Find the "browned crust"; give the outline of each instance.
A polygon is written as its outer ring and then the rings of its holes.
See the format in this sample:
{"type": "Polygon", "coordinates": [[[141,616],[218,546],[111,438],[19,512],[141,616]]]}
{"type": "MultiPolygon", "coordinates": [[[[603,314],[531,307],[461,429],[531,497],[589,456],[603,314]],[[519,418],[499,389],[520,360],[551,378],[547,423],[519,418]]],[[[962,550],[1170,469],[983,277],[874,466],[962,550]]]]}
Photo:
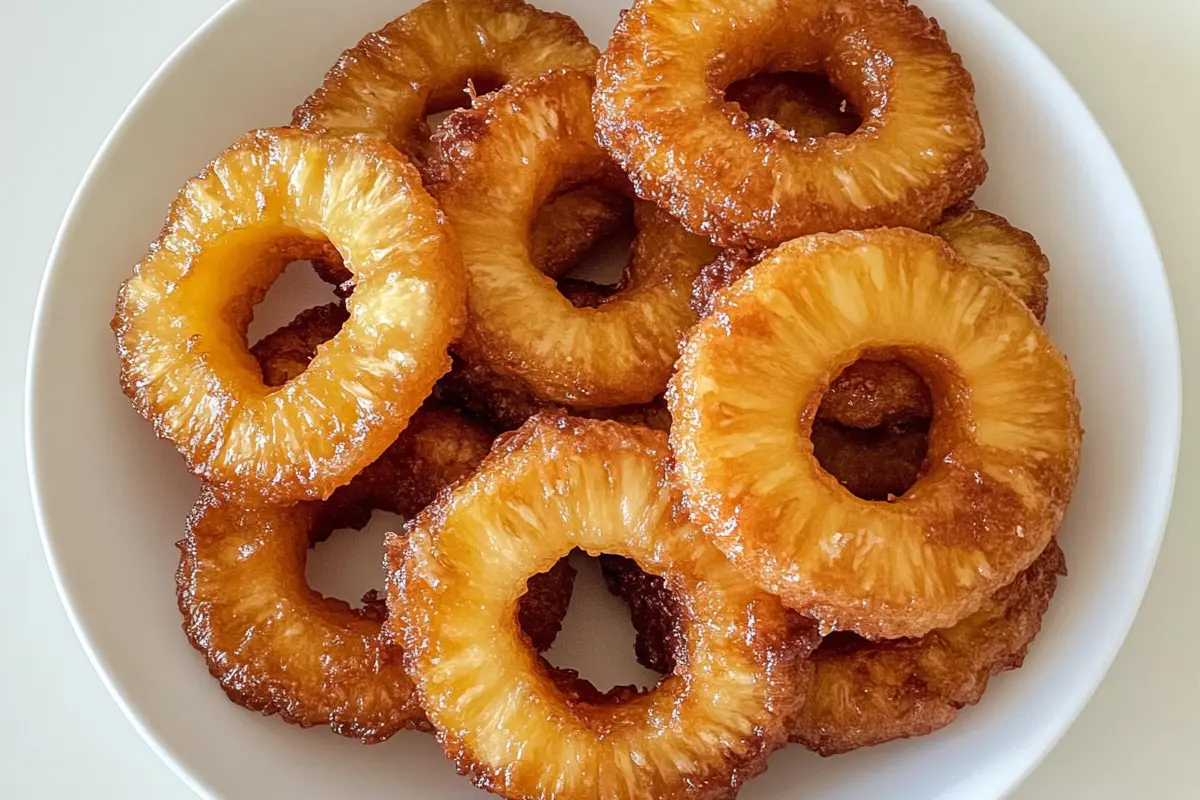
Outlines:
{"type": "Polygon", "coordinates": [[[816,674],[806,702],[793,725],[791,739],[827,756],[898,739],[928,734],[952,722],[961,708],[980,702],[991,676],[1021,667],[1029,646],[1040,630],[1060,575],[1066,575],[1065,560],[1058,543],[1052,542],[1040,557],[1010,584],[996,592],[981,609],[950,629],[935,631],[919,639],[870,642],[848,634],[828,638],[814,655],[816,674]]]}
{"type": "Polygon", "coordinates": [[[591,70],[599,53],[573,19],[565,14],[543,11],[520,0],[429,0],[364,38],[342,54],[324,78],[322,85],[293,112],[293,124],[306,129],[381,135],[421,166],[431,154],[426,116],[466,105],[477,96],[502,86],[527,80],[549,69],[564,67],[591,70]]]}
{"type": "MultiPolygon", "coordinates": [[[[531,224],[530,256],[532,261],[544,274],[558,279],[576,266],[591,249],[632,219],[631,202],[623,195],[598,186],[585,186],[566,191],[547,201],[537,212],[531,224]]],[[[353,277],[335,250],[331,252],[324,252],[311,258],[312,266],[320,279],[336,287],[334,293],[346,298],[354,291],[353,277]]],[[[560,281],[560,290],[579,307],[594,307],[600,304],[599,293],[580,297],[570,294],[568,285],[560,281]]]]}
{"type": "Polygon", "coordinates": [[[626,223],[632,224],[632,204],[624,194],[613,192],[601,186],[585,186],[563,192],[551,198],[538,210],[531,223],[530,252],[532,262],[545,274],[553,278],[560,278],[573,268],[591,248],[620,229],[626,223]]]}
{"type": "MultiPolygon", "coordinates": [[[[503,495],[530,465],[544,463],[549,456],[561,459],[620,459],[634,453],[665,461],[668,449],[664,434],[614,423],[542,414],[517,431],[499,439],[477,473],[420,514],[403,537],[392,538],[387,548],[389,625],[405,646],[405,664],[418,687],[445,753],[481,788],[513,799],[554,796],[554,768],[572,769],[578,766],[547,764],[545,754],[538,754],[538,770],[548,782],[533,786],[519,783],[521,764],[489,764],[472,750],[472,731],[446,725],[439,697],[428,694],[425,658],[433,647],[430,625],[435,616],[452,612],[438,609],[425,570],[431,567],[422,552],[435,546],[439,563],[450,564],[456,558],[448,541],[439,541],[439,533],[478,498],[503,495]]],[[[753,621],[743,632],[759,659],[762,685],[784,690],[776,699],[778,719],[785,724],[805,691],[809,669],[805,660],[816,642],[812,623],[780,607],[774,599],[766,595],[751,601],[753,621]],[[786,690],[779,681],[785,675],[796,683],[786,690]]],[[[683,782],[668,784],[655,759],[636,760],[638,781],[649,781],[643,788],[612,797],[648,798],[733,798],[743,783],[766,768],[767,757],[778,745],[773,725],[760,726],[734,749],[725,748],[683,782]]],[[[631,723],[620,709],[648,702],[657,692],[687,692],[688,679],[660,685],[644,696],[625,686],[604,696],[569,672],[543,667],[565,716],[586,721],[586,728],[603,741],[631,723]]],[[[721,578],[715,574],[682,576],[672,559],[706,546],[689,536],[688,543],[654,542],[645,554],[648,568],[664,574],[668,585],[680,596],[680,627],[684,634],[705,636],[686,588],[699,579],[711,590],[721,578]]],[[[691,713],[682,697],[672,702],[677,714],[691,713]]],[[[540,692],[543,685],[530,676],[527,691],[540,692]]],[[[587,491],[587,487],[563,485],[559,492],[587,491]]],[[[508,737],[522,737],[522,732],[505,726],[508,737]]],[[[557,547],[558,539],[546,538],[544,547],[557,547]]],[[[648,729],[643,746],[655,746],[648,729]]],[[[503,535],[503,526],[496,526],[493,535],[503,535]]],[[[686,674],[687,663],[676,666],[686,674]]],[[[541,558],[530,550],[528,558],[541,558]]],[[[496,625],[504,624],[500,613],[496,625]]]]}
{"type": "MultiPolygon", "coordinates": [[[[368,743],[381,742],[403,728],[430,729],[399,663],[399,652],[381,642],[382,601],[369,594],[362,609],[309,590],[304,581],[306,547],[343,528],[362,529],[376,508],[412,518],[442,490],[470,473],[486,455],[494,437],[488,429],[446,409],[426,408],[414,416],[409,426],[383,455],[325,502],[254,511],[226,503],[205,491],[190,515],[177,575],[178,602],[190,642],[205,656],[210,671],[234,703],[304,727],[327,724],[338,733],[368,743]],[[249,590],[265,581],[271,583],[271,603],[278,594],[279,606],[266,606],[248,618],[241,615],[249,590]],[[282,619],[305,633],[279,639],[275,634],[282,619]]],[[[332,304],[303,311],[292,323],[264,338],[252,351],[270,385],[279,385],[302,373],[318,347],[336,334],[346,316],[343,307],[332,304]]],[[[569,604],[575,572],[565,558],[547,572],[533,577],[519,605],[518,620],[536,651],[548,650],[560,630],[569,604]]]]}
{"type": "MultiPolygon", "coordinates": [[[[440,402],[465,410],[490,422],[501,430],[515,430],[536,414],[544,412],[567,411],[578,416],[597,419],[610,419],[631,425],[638,425],[665,431],[670,427],[670,414],[662,397],[645,404],[586,410],[571,410],[557,404],[538,398],[526,384],[518,379],[498,374],[486,367],[471,365],[456,357],[450,371],[435,387],[434,396],[440,402]]],[[[587,287],[576,293],[569,287],[563,287],[573,301],[585,298],[588,293],[595,293],[591,300],[604,296],[602,291],[587,287]]]]}
{"type": "MultiPolygon", "coordinates": [[[[471,473],[487,454],[496,436],[492,429],[450,409],[427,403],[389,449],[345,486],[339,488],[316,512],[309,536],[313,543],[324,539],[340,528],[361,529],[369,522],[373,510],[384,510],[410,519],[435,500],[439,492],[471,473]]],[[[269,385],[280,385],[304,371],[319,345],[333,337],[346,318],[345,308],[335,303],[302,311],[292,322],[264,338],[252,350],[269,385]]],[[[576,572],[565,557],[550,570],[533,577],[519,607],[519,620],[533,647],[540,652],[551,647],[567,614],[576,572]]]]}
{"type": "MultiPolygon", "coordinates": [[[[968,201],[951,208],[930,232],[945,240],[963,261],[996,277],[1024,303],[1040,322],[1044,322],[1047,308],[1049,261],[1032,235],[1011,225],[1004,217],[978,208],[968,201]]],[[[900,362],[876,359],[859,361],[851,365],[831,383],[818,412],[818,417],[842,425],[863,429],[929,419],[932,411],[928,388],[919,374],[900,362]]],[[[767,253],[739,248],[723,250],[714,261],[705,267],[693,285],[691,305],[700,317],[710,313],[718,292],[730,286],[763,258],[767,253]]],[[[780,103],[777,90],[761,102],[780,103]]]]}
{"type": "Polygon", "coordinates": [[[671,442],[678,464],[672,475],[680,482],[691,512],[732,561],[795,608],[823,622],[827,630],[850,630],[874,639],[918,635],[952,625],[974,611],[987,596],[1028,566],[1058,529],[1077,479],[1082,433],[1073,376],[1063,356],[1025,308],[989,274],[967,267],[936,237],[900,229],[810,236],[787,243],[718,298],[715,310],[689,333],[668,398],[672,414],[671,442]],[[929,380],[935,407],[929,442],[929,471],[895,503],[871,504],[830,489],[830,477],[802,446],[820,399],[821,369],[810,358],[823,324],[838,325],[839,361],[869,352],[893,352],[929,380]],[[927,292],[960,291],[966,305],[941,308],[963,316],[938,330],[936,348],[917,334],[917,306],[893,307],[889,331],[908,327],[909,345],[898,349],[870,335],[860,317],[853,323],[824,291],[835,268],[841,282],[854,274],[865,299],[883,290],[881,280],[920,278],[927,292]],[[743,380],[760,381],[768,363],[778,375],[791,370],[804,385],[788,387],[789,396],[762,397],[750,412],[739,405],[738,394],[718,390],[732,352],[744,356],[743,380]],[[983,361],[973,362],[968,379],[955,352],[980,337],[993,337],[1005,347],[988,353],[1006,381],[990,384],[993,400],[985,417],[979,410],[986,373],[983,361]],[[749,417],[777,414],[767,426],[778,434],[763,447],[727,446],[726,441],[749,417]],[[757,483],[755,476],[777,468],[768,458],[785,458],[796,469],[787,483],[757,483]],[[799,360],[778,349],[782,340],[775,334],[793,319],[798,320],[787,346],[810,355],[799,360]],[[886,264],[893,278],[863,276],[868,252],[871,264],[886,264]],[[910,559],[903,569],[887,573],[886,561],[891,557],[910,559]],[[944,572],[920,581],[908,577],[934,568],[944,572]],[[987,446],[976,432],[988,426],[995,436],[987,446]],[[780,509],[787,509],[790,527],[780,532],[780,509]],[[857,533],[848,539],[838,533],[844,524],[857,533]]]}
{"type": "MultiPolygon", "coordinates": [[[[121,361],[120,384],[136,410],[179,450],[190,470],[223,496],[241,503],[264,505],[325,498],[386,449],[450,363],[445,350],[464,325],[465,285],[452,232],[411,165],[386,143],[358,138],[316,135],[289,127],[245,133],[180,190],[161,232],[119,291],[112,327],[121,361]],[[404,220],[391,232],[409,238],[421,257],[411,260],[412,277],[422,277],[428,301],[440,310],[434,322],[408,332],[413,363],[389,381],[372,379],[373,399],[368,403],[337,395],[336,359],[332,354],[319,379],[344,415],[325,414],[317,419],[327,435],[318,450],[302,436],[263,436],[264,416],[275,422],[280,414],[262,385],[255,386],[254,364],[244,337],[255,305],[296,252],[279,247],[307,246],[288,236],[269,245],[257,264],[247,265],[242,293],[219,310],[188,307],[196,282],[177,279],[205,266],[200,256],[226,230],[284,229],[278,220],[261,215],[266,197],[258,199],[258,216],[241,214],[242,202],[264,187],[225,184],[230,164],[237,163],[246,181],[254,171],[285,169],[302,157],[334,169],[342,158],[356,161],[366,174],[386,175],[392,191],[407,198],[404,220]],[[154,312],[170,303],[181,309],[164,322],[154,312]],[[252,465],[242,451],[250,441],[258,448],[252,465]],[[182,414],[183,398],[198,408],[196,413],[182,414]],[[252,403],[262,405],[262,415],[247,413],[252,403]],[[211,328],[209,339],[193,328],[211,328]]],[[[398,268],[394,258],[349,267],[378,283],[381,271],[398,268]]],[[[329,352],[343,355],[361,336],[361,324],[351,327],[329,352]]],[[[362,237],[384,222],[364,210],[362,237]]],[[[312,398],[313,392],[291,392],[286,385],[279,390],[296,404],[312,398]]],[[[375,342],[394,340],[393,331],[379,325],[375,342]]],[[[326,210],[302,223],[320,229],[326,210]]],[[[368,242],[350,236],[349,246],[362,249],[368,242]]]]}
{"type": "Polygon", "coordinates": [[[852,494],[865,500],[886,501],[902,496],[917,480],[924,470],[928,444],[927,424],[896,424],[867,429],[849,427],[819,419],[814,422],[811,434],[814,456],[825,471],[831,474],[852,494]]]}
{"type": "MultiPolygon", "coordinates": [[[[1009,585],[1000,589],[977,612],[950,629],[934,631],[921,638],[871,642],[848,633],[836,633],[826,638],[813,656],[815,675],[804,703],[792,726],[791,738],[826,757],[897,739],[928,734],[951,723],[961,708],[980,702],[991,676],[1021,667],[1030,644],[1038,633],[1060,576],[1066,574],[1065,561],[1059,545],[1053,541],[1038,559],[1009,585]]],[[[610,591],[629,604],[637,639],[638,662],[661,673],[674,669],[677,640],[677,605],[659,577],[647,574],[629,560],[606,556],[600,559],[610,591]]]]}
{"type": "Polygon", "coordinates": [[[958,256],[969,265],[985,270],[999,278],[1004,285],[1016,294],[1040,322],[1045,323],[1049,290],[1048,275],[1050,268],[1049,260],[1032,234],[1013,226],[1005,217],[977,208],[973,202],[967,201],[949,209],[945,215],[930,231],[947,241],[958,256]]]}
{"type": "Polygon", "coordinates": [[[291,508],[248,510],[226,504],[206,490],[189,516],[186,538],[178,544],[181,558],[176,577],[178,602],[189,641],[205,658],[210,672],[234,703],[299,726],[329,725],[336,733],[368,743],[382,742],[404,728],[429,729],[396,651],[381,643],[377,605],[356,609],[341,600],[320,596],[304,583],[304,567],[315,506],[306,503],[291,508]],[[291,629],[304,631],[284,637],[276,620],[287,620],[291,629]],[[250,596],[249,586],[259,590],[250,596]]]}
{"type": "Polygon", "coordinates": [[[676,356],[679,334],[695,320],[686,300],[693,279],[716,252],[650,203],[639,204],[635,211],[637,234],[626,275],[618,289],[597,308],[567,307],[532,260],[529,222],[537,208],[558,186],[588,184],[620,189],[626,184],[616,167],[596,143],[590,104],[591,80],[585,73],[558,70],[496,92],[448,118],[435,137],[439,152],[430,170],[432,190],[460,236],[470,285],[468,327],[456,350],[466,361],[524,381],[543,399],[576,408],[602,408],[646,402],[663,392],[676,356]]]}
{"type": "Polygon", "coordinates": [[[290,323],[267,335],[251,348],[251,353],[262,371],[264,383],[269,386],[281,386],[302,373],[313,359],[318,347],[334,337],[349,317],[344,305],[336,302],[304,310],[290,323]]]}
{"type": "Polygon", "coordinates": [[[803,234],[884,226],[929,227],[950,206],[970,196],[986,175],[983,132],[975,106],[973,81],[936,22],[902,0],[858,0],[842,3],[794,3],[769,14],[745,1],[705,7],[690,0],[638,0],[622,18],[597,68],[598,84],[594,102],[600,141],[629,174],[638,196],[652,200],[682,220],[689,229],[724,246],[774,245],[803,234]],[[763,124],[723,100],[723,87],[759,70],[815,69],[822,71],[846,94],[866,122],[853,133],[801,140],[781,125],[763,124]],[[919,96],[920,112],[936,116],[936,128],[913,127],[904,104],[919,96]]]}

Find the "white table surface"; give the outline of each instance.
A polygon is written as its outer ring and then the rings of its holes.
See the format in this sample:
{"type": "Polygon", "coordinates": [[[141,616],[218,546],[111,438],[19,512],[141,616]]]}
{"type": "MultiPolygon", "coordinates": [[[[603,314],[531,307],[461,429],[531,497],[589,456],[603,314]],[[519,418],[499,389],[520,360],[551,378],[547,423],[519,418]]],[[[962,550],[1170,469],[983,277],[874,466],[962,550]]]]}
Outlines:
{"type": "MultiPolygon", "coordinates": [[[[7,517],[0,562],[0,798],[109,798],[183,800],[193,795],[135,734],[94,675],[55,595],[35,530],[25,474],[22,425],[24,371],[28,333],[37,289],[51,242],[74,188],[110,126],[157,65],[220,4],[221,0],[0,0],[0,224],[5,301],[0,319],[0,505],[7,517]]],[[[1200,271],[1195,262],[1200,233],[1200,48],[1200,2],[1191,0],[995,0],[1059,65],[1095,112],[1131,174],[1159,237],[1179,310],[1186,383],[1200,379],[1200,271]]],[[[1015,798],[1200,798],[1200,538],[1196,530],[1200,517],[1200,423],[1195,402],[1185,408],[1185,437],[1174,513],[1153,583],[1126,646],[1089,707],[1015,798]]]]}

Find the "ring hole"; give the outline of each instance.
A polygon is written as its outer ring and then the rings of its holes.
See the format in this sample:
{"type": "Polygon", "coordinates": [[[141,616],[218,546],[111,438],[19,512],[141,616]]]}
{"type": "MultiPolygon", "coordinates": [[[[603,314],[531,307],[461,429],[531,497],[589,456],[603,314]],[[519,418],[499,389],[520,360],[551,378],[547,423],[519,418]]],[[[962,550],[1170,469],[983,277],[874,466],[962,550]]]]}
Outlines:
{"type": "Polygon", "coordinates": [[[299,243],[291,242],[278,253],[268,252],[263,258],[281,260],[279,277],[272,283],[260,302],[253,307],[252,316],[247,331],[247,342],[256,343],[273,332],[289,324],[304,310],[337,300],[333,279],[349,279],[350,273],[342,266],[340,257],[329,258],[334,252],[327,242],[303,241],[299,243]],[[318,266],[331,282],[322,280],[317,271],[318,266]]]}
{"type": "Polygon", "coordinates": [[[640,665],[634,655],[635,633],[628,608],[606,588],[599,560],[574,550],[570,556],[570,562],[577,572],[569,610],[552,648],[544,654],[546,659],[554,668],[577,671],[579,676],[600,692],[607,692],[615,687],[635,686],[643,689],[657,685],[661,675],[640,665]]]}
{"type": "Polygon", "coordinates": [[[733,83],[724,91],[726,102],[737,106],[748,114],[752,121],[767,121],[790,131],[798,139],[811,139],[833,134],[850,135],[862,125],[862,119],[847,97],[832,84],[824,75],[804,72],[776,72],[759,74],[733,83]]]}
{"type": "MultiPolygon", "coordinates": [[[[384,536],[387,532],[401,530],[403,518],[387,511],[373,511],[361,529],[357,530],[350,527],[341,527],[328,534],[328,538],[315,542],[309,552],[306,568],[306,577],[309,587],[324,596],[343,599],[356,609],[365,605],[361,598],[373,591],[382,598],[384,574],[381,568],[384,536]]],[[[337,520],[341,525],[354,524],[359,521],[337,520]]]]}
{"type": "Polygon", "coordinates": [[[933,406],[929,387],[922,375],[899,361],[871,359],[862,359],[850,365],[837,376],[824,396],[813,424],[811,436],[814,455],[821,467],[853,494],[865,500],[888,501],[904,495],[925,471],[933,406]]]}
{"type": "Polygon", "coordinates": [[[530,223],[530,258],[542,272],[558,281],[560,292],[577,307],[596,307],[618,290],[628,264],[636,231],[633,221],[633,202],[624,195],[601,186],[584,184],[555,193],[542,204],[530,223]]]}
{"type": "Polygon", "coordinates": [[[431,95],[426,105],[425,114],[426,124],[431,132],[435,130],[447,116],[455,110],[471,107],[473,99],[495,91],[503,87],[507,83],[500,75],[489,73],[477,73],[463,76],[456,80],[449,80],[431,95]]]}

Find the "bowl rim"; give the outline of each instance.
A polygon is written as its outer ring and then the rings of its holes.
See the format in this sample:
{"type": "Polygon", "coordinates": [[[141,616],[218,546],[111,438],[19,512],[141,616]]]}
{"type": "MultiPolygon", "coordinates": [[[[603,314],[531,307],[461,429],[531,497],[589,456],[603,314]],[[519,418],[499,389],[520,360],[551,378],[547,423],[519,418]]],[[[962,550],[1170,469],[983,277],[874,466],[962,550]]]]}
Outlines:
{"type": "MultiPolygon", "coordinates": [[[[1165,431],[1169,460],[1162,478],[1148,492],[1152,516],[1142,528],[1146,555],[1141,573],[1127,582],[1127,601],[1113,611],[1118,620],[1108,627],[1100,657],[1093,657],[1086,689],[1064,706],[1053,723],[1033,735],[1036,747],[1025,747],[1019,766],[994,779],[1000,800],[1018,788],[1059,742],[1097,691],[1128,635],[1149,586],[1169,520],[1177,474],[1183,411],[1182,361],[1174,299],[1152,225],[1131,178],[1094,115],[1059,68],[1026,33],[988,0],[956,0],[965,12],[980,15],[994,38],[1003,39],[1051,82],[1042,89],[1055,95],[1060,102],[1073,106],[1071,115],[1089,123],[1080,132],[1080,149],[1108,162],[1114,181],[1123,182],[1137,215],[1129,221],[1144,228],[1153,260],[1145,270],[1162,283],[1169,318],[1164,320],[1166,355],[1162,362],[1170,371],[1155,378],[1161,382],[1158,393],[1168,412],[1165,431]]],[[[187,763],[188,758],[157,737],[102,658],[78,612],[77,602],[61,571],[57,554],[60,545],[51,531],[39,476],[38,426],[35,381],[40,366],[38,356],[48,319],[48,300],[63,272],[62,253],[99,169],[118,140],[125,136],[135,117],[149,105],[167,75],[177,68],[189,50],[259,0],[227,0],[158,66],[121,113],[90,162],[68,204],[49,253],[36,300],[26,360],[23,422],[27,474],[35,520],[44,555],[57,593],[77,639],[108,693],[144,742],[195,793],[206,800],[221,800],[213,787],[187,763]]]]}

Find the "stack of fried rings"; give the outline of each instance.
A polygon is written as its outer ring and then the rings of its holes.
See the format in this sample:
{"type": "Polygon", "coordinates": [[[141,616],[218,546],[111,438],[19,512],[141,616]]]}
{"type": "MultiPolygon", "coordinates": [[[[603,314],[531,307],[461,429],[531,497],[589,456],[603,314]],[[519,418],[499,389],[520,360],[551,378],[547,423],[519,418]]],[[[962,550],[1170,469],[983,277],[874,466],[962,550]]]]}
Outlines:
{"type": "Polygon", "coordinates": [[[181,191],[161,235],[120,293],[115,323],[125,393],[206,483],[180,546],[179,600],[188,636],[235,703],[375,743],[408,726],[435,730],[445,750],[480,786],[507,796],[728,797],[790,738],[826,755],[939,728],[980,697],[990,674],[1019,665],[1064,565],[1054,537],[1075,483],[1081,434],[1071,372],[1044,332],[1047,261],[1032,238],[967,200],[987,172],[970,77],[935,23],[902,0],[798,0],[765,12],[737,2],[710,11],[681,0],[636,0],[591,77],[599,55],[572,20],[513,0],[431,0],[348,49],[288,127],[242,137],[181,191]],[[603,554],[611,588],[633,606],[640,659],[669,675],[652,691],[600,691],[538,657],[559,631],[574,574],[563,558],[574,547],[603,554]],[[359,609],[313,592],[303,579],[307,549],[340,528],[363,526],[376,507],[413,519],[388,545],[388,612],[372,592],[359,609]],[[345,302],[311,310],[249,350],[245,338],[254,307],[289,261],[309,259],[345,302]],[[587,249],[622,223],[631,204],[638,239],[619,285],[607,288],[563,277],[587,249]],[[824,71],[861,114],[831,105],[837,95],[805,77],[749,78],[759,72],[824,71]],[[471,101],[431,135],[424,118],[471,101]]]}

